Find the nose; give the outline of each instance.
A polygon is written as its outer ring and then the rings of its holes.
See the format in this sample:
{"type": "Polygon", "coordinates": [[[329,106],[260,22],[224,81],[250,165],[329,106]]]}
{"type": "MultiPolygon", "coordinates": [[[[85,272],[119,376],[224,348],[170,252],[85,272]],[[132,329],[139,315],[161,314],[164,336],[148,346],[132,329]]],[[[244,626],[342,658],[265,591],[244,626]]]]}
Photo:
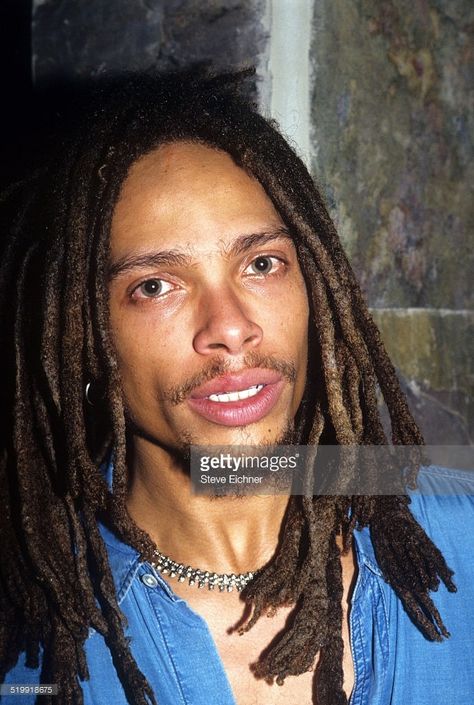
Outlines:
{"type": "Polygon", "coordinates": [[[220,289],[209,293],[201,301],[202,312],[201,323],[194,337],[193,344],[195,351],[203,355],[214,354],[219,350],[234,355],[239,354],[258,347],[263,338],[263,330],[245,310],[243,303],[233,291],[220,289]]]}

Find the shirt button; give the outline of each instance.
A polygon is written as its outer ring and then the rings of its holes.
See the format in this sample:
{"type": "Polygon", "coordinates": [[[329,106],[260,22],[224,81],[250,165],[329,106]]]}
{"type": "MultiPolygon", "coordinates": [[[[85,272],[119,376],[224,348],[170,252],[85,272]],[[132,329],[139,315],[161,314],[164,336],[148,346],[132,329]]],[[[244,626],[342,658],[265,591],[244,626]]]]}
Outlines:
{"type": "Polygon", "coordinates": [[[153,588],[157,587],[158,583],[158,581],[154,575],[150,574],[144,574],[141,578],[142,582],[148,587],[153,588]]]}

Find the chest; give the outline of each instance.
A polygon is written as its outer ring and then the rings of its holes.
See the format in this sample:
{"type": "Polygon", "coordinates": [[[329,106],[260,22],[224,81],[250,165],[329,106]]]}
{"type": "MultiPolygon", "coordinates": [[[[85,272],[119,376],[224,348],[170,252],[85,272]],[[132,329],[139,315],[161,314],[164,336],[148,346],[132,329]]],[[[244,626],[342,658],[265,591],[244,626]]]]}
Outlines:
{"type": "MultiPolygon", "coordinates": [[[[282,686],[256,678],[253,667],[269,649],[288,629],[289,622],[292,618],[293,607],[282,607],[270,618],[263,615],[249,631],[241,635],[237,628],[248,619],[247,608],[235,593],[209,596],[182,586],[183,594],[195,611],[203,617],[206,622],[221,660],[237,705],[317,705],[313,694],[315,674],[318,662],[317,656],[312,670],[295,676],[288,676],[282,686]]],[[[356,576],[355,556],[351,553],[342,557],[343,592],[341,604],[342,609],[343,671],[343,687],[348,699],[354,686],[354,669],[350,643],[349,618],[349,608],[356,576]]]]}
{"type": "MultiPolygon", "coordinates": [[[[285,631],[291,608],[283,608],[272,618],[262,617],[250,631],[242,635],[232,629],[228,621],[217,613],[208,616],[206,621],[213,638],[236,701],[237,705],[314,705],[314,670],[295,676],[289,676],[282,686],[255,677],[252,667],[278,636],[285,631]]],[[[343,631],[344,651],[344,684],[347,695],[349,696],[354,682],[354,676],[349,639],[349,631],[346,624],[343,631]]]]}

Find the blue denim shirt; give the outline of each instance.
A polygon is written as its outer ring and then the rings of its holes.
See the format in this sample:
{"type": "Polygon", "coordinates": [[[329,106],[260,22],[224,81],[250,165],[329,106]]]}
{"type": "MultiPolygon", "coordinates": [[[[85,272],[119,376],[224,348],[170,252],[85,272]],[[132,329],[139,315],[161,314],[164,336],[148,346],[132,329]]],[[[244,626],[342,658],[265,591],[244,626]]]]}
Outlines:
{"type": "MultiPolygon", "coordinates": [[[[474,702],[474,553],[472,543],[474,532],[474,473],[431,467],[420,470],[418,491],[412,492],[411,511],[443,553],[448,564],[455,572],[456,593],[448,593],[443,584],[432,596],[452,637],[440,643],[429,642],[411,621],[390,586],[385,583],[375,557],[368,528],[354,534],[359,571],[352,599],[350,618],[351,645],[355,671],[355,685],[350,701],[351,705],[463,705],[474,702]]],[[[102,526],[101,531],[107,546],[120,606],[128,621],[127,635],[131,637],[131,650],[138,664],[154,691],[160,705],[236,705],[231,688],[210,632],[204,620],[189,607],[148,563],[141,562],[137,552],[102,526]]],[[[126,705],[126,698],[113,664],[111,655],[100,634],[92,630],[85,645],[91,680],[82,682],[85,705],[126,705]]],[[[35,684],[39,682],[38,672],[24,667],[23,654],[16,667],[8,673],[5,683],[35,684]]],[[[34,696],[3,696],[0,701],[9,705],[34,705],[34,696]]]]}

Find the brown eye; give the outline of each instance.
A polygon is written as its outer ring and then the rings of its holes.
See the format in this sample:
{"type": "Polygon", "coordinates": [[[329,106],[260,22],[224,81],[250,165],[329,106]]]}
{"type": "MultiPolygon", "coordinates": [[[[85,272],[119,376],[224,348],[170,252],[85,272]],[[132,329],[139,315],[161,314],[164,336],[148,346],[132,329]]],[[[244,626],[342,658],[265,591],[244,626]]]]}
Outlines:
{"type": "Polygon", "coordinates": [[[147,297],[153,297],[158,295],[162,293],[163,285],[161,279],[149,279],[141,284],[139,287],[140,292],[147,297]]]}
{"type": "Polygon", "coordinates": [[[154,277],[143,281],[135,287],[131,294],[132,299],[136,300],[151,299],[149,300],[159,299],[177,288],[176,286],[164,279],[158,277],[154,277]]]}
{"type": "Polygon", "coordinates": [[[259,256],[250,264],[255,273],[264,274],[269,273],[273,266],[272,258],[267,256],[259,256]]]}

